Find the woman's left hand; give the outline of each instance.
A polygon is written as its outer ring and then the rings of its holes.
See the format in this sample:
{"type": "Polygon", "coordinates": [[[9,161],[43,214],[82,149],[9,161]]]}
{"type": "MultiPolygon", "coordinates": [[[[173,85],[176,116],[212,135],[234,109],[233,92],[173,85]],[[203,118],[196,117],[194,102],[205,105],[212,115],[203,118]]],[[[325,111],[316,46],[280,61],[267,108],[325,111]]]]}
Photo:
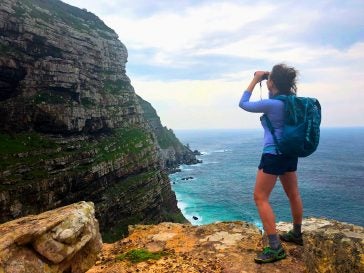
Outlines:
{"type": "Polygon", "coordinates": [[[263,76],[267,75],[268,73],[269,75],[269,71],[256,71],[254,74],[254,79],[258,82],[262,81],[263,80],[263,76]]]}

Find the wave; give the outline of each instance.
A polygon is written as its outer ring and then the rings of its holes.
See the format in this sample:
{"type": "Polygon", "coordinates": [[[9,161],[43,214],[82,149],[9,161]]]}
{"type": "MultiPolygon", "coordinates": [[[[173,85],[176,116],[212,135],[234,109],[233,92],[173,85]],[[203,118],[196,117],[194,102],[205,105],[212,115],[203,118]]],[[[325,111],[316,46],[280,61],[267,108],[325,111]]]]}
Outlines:
{"type": "Polygon", "coordinates": [[[186,202],[179,200],[177,202],[177,206],[181,211],[185,218],[193,225],[202,225],[203,223],[203,218],[200,214],[196,213],[187,213],[187,209],[189,206],[186,202]],[[197,216],[197,220],[196,218],[197,216]]]}
{"type": "Polygon", "coordinates": [[[214,153],[221,153],[230,152],[233,150],[229,149],[221,149],[212,151],[214,153]]]}
{"type": "Polygon", "coordinates": [[[205,161],[204,164],[219,164],[222,162],[214,161],[205,161]]]}

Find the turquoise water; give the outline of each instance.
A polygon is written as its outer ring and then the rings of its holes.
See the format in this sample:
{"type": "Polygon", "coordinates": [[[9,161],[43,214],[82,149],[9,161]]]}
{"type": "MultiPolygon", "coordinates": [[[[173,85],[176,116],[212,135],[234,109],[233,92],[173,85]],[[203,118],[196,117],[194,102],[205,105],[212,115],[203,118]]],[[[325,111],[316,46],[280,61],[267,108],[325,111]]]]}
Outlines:
{"type": "MultiPolygon", "coordinates": [[[[170,175],[172,187],[176,194],[179,206],[186,218],[194,225],[206,224],[218,221],[243,220],[254,223],[261,227],[261,223],[253,199],[253,191],[257,166],[260,160],[262,143],[262,130],[184,130],[174,132],[184,144],[189,144],[191,148],[199,150],[203,155],[197,157],[204,162],[196,165],[181,165],[181,172],[170,175]],[[187,177],[193,177],[193,179],[181,180],[187,177]],[[197,216],[197,220],[192,218],[197,216]]],[[[300,192],[304,203],[304,216],[324,217],[352,223],[364,226],[364,128],[324,128],[321,132],[320,144],[318,150],[308,158],[300,158],[298,170],[300,192]]],[[[290,221],[290,211],[287,197],[285,195],[281,185],[278,181],[271,195],[271,203],[276,215],[276,221],[290,221]]]]}

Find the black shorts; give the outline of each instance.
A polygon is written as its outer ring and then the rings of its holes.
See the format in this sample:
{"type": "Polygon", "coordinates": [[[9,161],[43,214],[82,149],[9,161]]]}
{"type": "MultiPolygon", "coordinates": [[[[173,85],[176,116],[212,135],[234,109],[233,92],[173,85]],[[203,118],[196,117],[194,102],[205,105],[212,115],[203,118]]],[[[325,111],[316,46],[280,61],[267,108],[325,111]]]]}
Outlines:
{"type": "Polygon", "coordinates": [[[259,171],[262,168],[264,173],[275,175],[282,175],[286,172],[292,172],[297,170],[298,157],[291,157],[283,155],[277,155],[265,153],[262,155],[260,163],[258,167],[259,171]]]}

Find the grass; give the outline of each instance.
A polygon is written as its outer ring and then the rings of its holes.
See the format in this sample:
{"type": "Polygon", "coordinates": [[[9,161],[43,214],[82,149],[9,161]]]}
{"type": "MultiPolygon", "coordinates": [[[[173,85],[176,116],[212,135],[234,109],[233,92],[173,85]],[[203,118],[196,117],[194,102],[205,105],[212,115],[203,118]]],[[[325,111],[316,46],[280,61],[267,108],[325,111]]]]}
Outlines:
{"type": "MultiPolygon", "coordinates": [[[[76,164],[67,172],[77,174],[85,172],[94,166],[103,162],[109,162],[109,164],[123,157],[134,163],[138,160],[142,160],[147,159],[151,156],[148,151],[149,143],[149,138],[147,134],[143,129],[137,128],[115,129],[112,133],[97,140],[91,141],[78,141],[74,143],[68,143],[64,145],[50,139],[45,135],[33,132],[21,133],[12,135],[0,133],[0,171],[10,171],[8,178],[13,182],[5,187],[10,188],[17,184],[32,180],[39,180],[53,176],[46,170],[44,162],[58,158],[66,158],[66,162],[68,162],[67,158],[73,157],[78,158],[80,153],[87,152],[94,150],[97,152],[89,163],[82,165],[76,164]],[[66,148],[70,145],[80,145],[80,148],[71,151],[66,148]],[[29,167],[29,170],[19,174],[18,171],[29,167]],[[147,149],[146,153],[143,157],[141,153],[147,149]]],[[[155,173],[148,173],[140,177],[129,178],[125,184],[121,184],[113,190],[122,190],[126,185],[131,185],[137,181],[149,179],[155,173]]]]}
{"type": "Polygon", "coordinates": [[[22,16],[26,13],[26,10],[20,6],[15,6],[14,11],[15,9],[15,16],[18,18],[22,16]]]}
{"type": "MultiPolygon", "coordinates": [[[[60,20],[70,26],[79,31],[84,32],[89,34],[92,30],[96,30],[109,32],[113,32],[109,27],[104,24],[97,16],[89,12],[77,8],[61,2],[56,0],[49,0],[45,1],[41,0],[22,0],[22,4],[27,6],[30,10],[30,15],[34,18],[38,18],[49,23],[53,23],[55,19],[56,20],[60,20]],[[52,14],[50,15],[44,12],[43,9],[48,11],[52,14]]],[[[15,16],[22,16],[24,13],[23,8],[16,10],[15,16]]]]}
{"type": "Polygon", "coordinates": [[[134,213],[134,214],[128,217],[123,217],[121,221],[117,223],[114,223],[114,226],[102,232],[102,241],[105,243],[113,243],[121,239],[121,238],[125,238],[129,234],[128,227],[129,225],[133,225],[142,223],[145,217],[143,214],[139,213],[134,213]]]}
{"type": "Polygon", "coordinates": [[[43,102],[51,104],[64,104],[69,102],[69,101],[65,96],[58,94],[54,92],[41,92],[34,96],[34,102],[37,104],[39,104],[43,102]]]}
{"type": "Polygon", "coordinates": [[[97,105],[95,101],[92,99],[87,97],[83,97],[82,99],[81,97],[81,103],[84,107],[90,109],[88,108],[92,108],[96,106],[97,105]]]}
{"type": "Polygon", "coordinates": [[[95,159],[96,162],[108,161],[112,161],[119,158],[123,154],[136,154],[144,149],[148,146],[148,138],[145,131],[141,129],[137,128],[126,129],[117,129],[108,137],[104,139],[93,148],[98,148],[98,154],[95,159]]]}
{"type": "Polygon", "coordinates": [[[163,251],[153,252],[151,252],[145,249],[133,249],[123,254],[116,256],[116,259],[121,260],[127,260],[133,263],[137,263],[149,260],[158,260],[162,257],[167,255],[167,253],[163,251]]]}
{"type": "Polygon", "coordinates": [[[130,88],[130,84],[128,81],[118,80],[114,81],[110,80],[106,80],[105,82],[104,80],[104,90],[112,94],[118,94],[122,91],[124,90],[128,90],[130,88]]]}
{"type": "Polygon", "coordinates": [[[165,127],[164,127],[161,133],[157,133],[157,140],[159,144],[162,149],[165,149],[169,147],[174,147],[178,142],[178,141],[173,132],[170,128],[169,130],[165,127]]]}
{"type": "Polygon", "coordinates": [[[2,44],[0,42],[0,56],[4,56],[9,57],[9,55],[21,56],[24,53],[22,52],[16,48],[15,47],[14,45],[8,46],[10,45],[2,44]]]}
{"type": "Polygon", "coordinates": [[[164,215],[164,220],[165,222],[182,223],[188,223],[187,219],[184,217],[182,213],[168,213],[164,215]]]}
{"type": "Polygon", "coordinates": [[[143,184],[152,179],[160,172],[158,171],[153,170],[151,171],[142,173],[137,175],[131,176],[108,188],[106,192],[108,198],[117,197],[123,192],[127,191],[129,189],[133,191],[133,195],[137,196],[136,195],[140,194],[142,195],[148,190],[146,186],[141,188],[140,184],[143,184]]]}
{"type": "Polygon", "coordinates": [[[34,150],[39,150],[47,148],[53,148],[55,144],[54,142],[44,138],[40,134],[34,133],[21,133],[13,136],[6,134],[0,134],[0,155],[6,155],[10,154],[26,152],[34,150]]]}

